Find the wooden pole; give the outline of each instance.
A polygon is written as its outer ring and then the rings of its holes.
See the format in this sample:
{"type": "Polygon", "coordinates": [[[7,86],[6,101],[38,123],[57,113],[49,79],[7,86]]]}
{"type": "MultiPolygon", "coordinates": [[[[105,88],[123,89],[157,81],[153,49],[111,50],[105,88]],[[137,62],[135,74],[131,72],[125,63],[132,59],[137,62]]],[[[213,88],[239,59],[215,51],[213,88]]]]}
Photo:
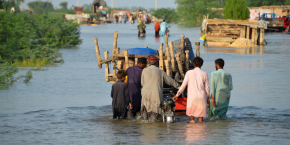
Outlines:
{"type": "Polygon", "coordinates": [[[251,42],[252,40],[252,44],[255,44],[255,31],[254,30],[256,29],[252,28],[252,32],[251,36],[252,34],[251,42]]]}
{"type": "Polygon", "coordinates": [[[175,57],[173,47],[173,42],[169,42],[170,49],[171,55],[171,66],[173,71],[177,70],[176,69],[175,62],[175,57]]]}
{"type": "Polygon", "coordinates": [[[199,53],[200,47],[200,42],[195,42],[196,48],[196,57],[200,57],[200,51],[199,53]]]}
{"type": "Polygon", "coordinates": [[[120,32],[116,31],[114,32],[114,36],[113,49],[113,53],[112,51],[113,55],[114,56],[116,52],[115,52],[117,48],[117,44],[118,34],[120,32]]]}
{"type": "Polygon", "coordinates": [[[159,50],[159,68],[162,70],[164,70],[164,64],[163,53],[163,49],[159,49],[158,52],[159,50]]]}
{"type": "Polygon", "coordinates": [[[126,64],[125,69],[126,71],[129,66],[128,52],[128,51],[129,50],[124,50],[125,62],[125,66],[126,64]]]}
{"type": "MultiPolygon", "coordinates": [[[[109,82],[109,65],[107,61],[105,64],[105,78],[106,82],[109,82]]],[[[104,52],[105,60],[109,59],[108,58],[109,52],[107,51],[104,52]]]]}
{"type": "Polygon", "coordinates": [[[190,70],[189,69],[189,50],[187,50],[185,51],[186,55],[186,60],[184,61],[186,61],[185,65],[186,67],[186,71],[190,70]]]}
{"type": "Polygon", "coordinates": [[[246,38],[246,35],[245,37],[246,33],[246,26],[240,26],[240,38],[246,38]]]}
{"type": "Polygon", "coordinates": [[[207,19],[209,19],[209,13],[207,13],[207,19]]]}
{"type": "Polygon", "coordinates": [[[265,29],[264,28],[260,28],[260,45],[264,45],[264,41],[265,41],[264,37],[265,29]]]}
{"type": "Polygon", "coordinates": [[[135,65],[139,64],[138,63],[138,58],[135,58],[135,65]]]}
{"type": "Polygon", "coordinates": [[[165,50],[167,46],[168,48],[168,35],[166,35],[164,36],[165,40],[165,50]]]}
{"type": "Polygon", "coordinates": [[[250,39],[250,26],[247,26],[246,39],[250,39]]]}
{"type": "Polygon", "coordinates": [[[184,50],[185,47],[184,42],[184,37],[186,36],[182,35],[181,36],[181,47],[180,60],[182,65],[184,65],[185,61],[184,63],[185,59],[185,55],[184,50]]]}
{"type": "Polygon", "coordinates": [[[175,54],[175,55],[177,62],[179,71],[182,77],[182,80],[184,78],[184,74],[182,65],[180,59],[179,55],[177,54],[175,54]]]}
{"type": "Polygon", "coordinates": [[[169,65],[169,61],[167,60],[165,60],[166,72],[168,76],[171,76],[170,66],[169,65]]]}
{"type": "Polygon", "coordinates": [[[98,37],[95,37],[94,40],[96,53],[98,65],[99,68],[102,68],[101,59],[101,57],[98,44],[98,37]]]}

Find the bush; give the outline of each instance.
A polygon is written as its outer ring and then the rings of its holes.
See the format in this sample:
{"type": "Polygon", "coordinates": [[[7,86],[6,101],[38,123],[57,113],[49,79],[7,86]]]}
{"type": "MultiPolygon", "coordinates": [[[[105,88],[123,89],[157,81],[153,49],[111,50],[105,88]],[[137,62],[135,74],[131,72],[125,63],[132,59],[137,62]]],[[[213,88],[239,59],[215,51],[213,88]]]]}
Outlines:
{"type": "Polygon", "coordinates": [[[203,15],[205,15],[209,14],[209,18],[222,18],[221,13],[218,13],[218,11],[211,11],[211,8],[218,8],[222,6],[219,2],[223,2],[222,1],[212,0],[175,0],[176,4],[178,4],[177,9],[177,14],[180,15],[182,22],[181,20],[181,24],[186,25],[200,26],[200,23],[201,25],[203,19],[203,15]]]}
{"type": "Polygon", "coordinates": [[[0,83],[1,85],[10,84],[12,81],[11,76],[17,72],[14,66],[29,67],[39,67],[44,66],[48,64],[58,63],[63,61],[61,55],[58,51],[58,48],[61,48],[79,45],[83,41],[79,39],[80,35],[80,30],[79,25],[70,21],[65,23],[61,15],[48,15],[47,13],[44,15],[39,15],[37,14],[32,16],[25,14],[12,14],[4,12],[0,12],[0,52],[1,76],[0,83]],[[10,66],[7,64],[14,64],[10,66]]]}
{"type": "Polygon", "coordinates": [[[243,20],[248,19],[250,14],[250,12],[245,3],[244,0],[228,0],[225,5],[224,10],[223,8],[224,19],[243,20]]]}
{"type": "Polygon", "coordinates": [[[173,22],[177,22],[178,20],[178,16],[175,10],[176,9],[166,8],[160,8],[162,9],[157,9],[157,10],[152,12],[152,15],[158,18],[161,18],[162,14],[164,16],[165,20],[169,23],[173,22]]]}

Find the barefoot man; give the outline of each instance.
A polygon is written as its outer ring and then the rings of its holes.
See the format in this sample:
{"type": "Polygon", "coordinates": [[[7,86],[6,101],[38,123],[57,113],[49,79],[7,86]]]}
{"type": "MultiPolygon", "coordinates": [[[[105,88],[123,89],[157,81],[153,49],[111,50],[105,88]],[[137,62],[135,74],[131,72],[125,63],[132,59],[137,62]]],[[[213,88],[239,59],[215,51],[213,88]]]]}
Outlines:
{"type": "Polygon", "coordinates": [[[210,102],[210,107],[208,110],[208,117],[209,119],[213,118],[218,119],[227,119],[226,114],[228,109],[230,97],[230,92],[233,88],[232,82],[232,78],[231,74],[223,70],[224,64],[224,60],[222,59],[218,59],[216,60],[215,61],[215,66],[217,71],[212,72],[211,75],[211,83],[210,81],[211,88],[210,92],[211,96],[210,102]]]}

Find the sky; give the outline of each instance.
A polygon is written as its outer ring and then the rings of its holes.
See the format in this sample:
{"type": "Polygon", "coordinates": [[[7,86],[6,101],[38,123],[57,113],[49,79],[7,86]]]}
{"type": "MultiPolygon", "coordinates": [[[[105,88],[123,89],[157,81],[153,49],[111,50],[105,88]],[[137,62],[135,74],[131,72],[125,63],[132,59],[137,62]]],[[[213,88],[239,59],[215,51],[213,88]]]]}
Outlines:
{"type": "MultiPolygon", "coordinates": [[[[113,7],[126,7],[139,6],[149,9],[150,8],[155,8],[155,0],[113,0],[113,7]]],[[[157,0],[157,8],[166,8],[170,7],[171,8],[176,8],[175,0],[157,0]]],[[[68,2],[68,8],[72,6],[72,5],[76,6],[77,4],[77,0],[49,0],[54,6],[55,7],[60,8],[59,3],[64,1],[68,2]]],[[[81,6],[84,4],[88,4],[93,2],[93,0],[79,0],[79,6],[81,6]]],[[[25,0],[25,1],[23,4],[23,8],[28,8],[27,3],[31,2],[32,1],[37,1],[35,0],[25,0]]],[[[110,7],[111,5],[111,0],[106,0],[108,6],[110,7]]],[[[48,1],[46,0],[41,0],[44,1],[48,1]]]]}

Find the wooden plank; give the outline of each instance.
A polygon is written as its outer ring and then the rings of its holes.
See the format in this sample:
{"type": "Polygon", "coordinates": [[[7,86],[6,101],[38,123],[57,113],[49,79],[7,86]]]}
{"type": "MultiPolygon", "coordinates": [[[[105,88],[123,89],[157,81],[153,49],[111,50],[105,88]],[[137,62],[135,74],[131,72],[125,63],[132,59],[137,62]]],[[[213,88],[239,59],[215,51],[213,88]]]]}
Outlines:
{"type": "Polygon", "coordinates": [[[169,44],[171,55],[171,67],[172,71],[175,71],[176,69],[175,62],[175,58],[173,46],[173,42],[169,42],[169,44]]]}
{"type": "Polygon", "coordinates": [[[260,41],[259,39],[260,45],[264,45],[265,38],[264,40],[265,29],[261,28],[260,29],[260,41]]]}
{"type": "Polygon", "coordinates": [[[99,69],[100,68],[102,68],[101,57],[98,44],[98,37],[96,37],[94,39],[95,47],[96,55],[99,69]]]}
{"type": "Polygon", "coordinates": [[[247,26],[246,38],[249,39],[250,39],[250,26],[247,26]]]}
{"type": "Polygon", "coordinates": [[[208,25],[207,27],[207,31],[222,30],[239,30],[242,28],[239,26],[226,26],[216,25],[218,26],[214,25],[215,26],[208,25]]]}
{"type": "Polygon", "coordinates": [[[182,79],[183,79],[185,75],[184,74],[182,65],[180,59],[179,54],[175,54],[176,59],[176,61],[177,59],[178,69],[182,77],[182,79]]]}
{"type": "Polygon", "coordinates": [[[246,38],[246,26],[241,26],[240,33],[240,38],[246,38]]]}
{"type": "MultiPolygon", "coordinates": [[[[105,63],[105,78],[106,82],[109,82],[109,64],[107,63],[105,63]]],[[[108,56],[109,52],[107,51],[104,52],[105,59],[108,59],[108,56]]]]}
{"type": "Polygon", "coordinates": [[[185,65],[186,67],[186,71],[190,70],[189,69],[189,50],[187,50],[185,51],[186,55],[186,61],[185,65]]]}
{"type": "Polygon", "coordinates": [[[126,71],[129,66],[129,61],[128,54],[128,50],[124,50],[125,61],[126,67],[125,65],[125,69],[126,71]]]}
{"type": "Polygon", "coordinates": [[[162,70],[164,70],[164,64],[163,53],[163,49],[160,48],[158,51],[159,53],[159,68],[162,70]]]}
{"type": "Polygon", "coordinates": [[[206,38],[207,42],[233,42],[237,39],[233,39],[233,37],[208,37],[206,38]]]}
{"type": "Polygon", "coordinates": [[[186,36],[182,35],[181,36],[181,50],[180,57],[180,61],[182,65],[183,66],[185,62],[185,57],[184,48],[185,48],[184,41],[184,37],[186,36]]]}

